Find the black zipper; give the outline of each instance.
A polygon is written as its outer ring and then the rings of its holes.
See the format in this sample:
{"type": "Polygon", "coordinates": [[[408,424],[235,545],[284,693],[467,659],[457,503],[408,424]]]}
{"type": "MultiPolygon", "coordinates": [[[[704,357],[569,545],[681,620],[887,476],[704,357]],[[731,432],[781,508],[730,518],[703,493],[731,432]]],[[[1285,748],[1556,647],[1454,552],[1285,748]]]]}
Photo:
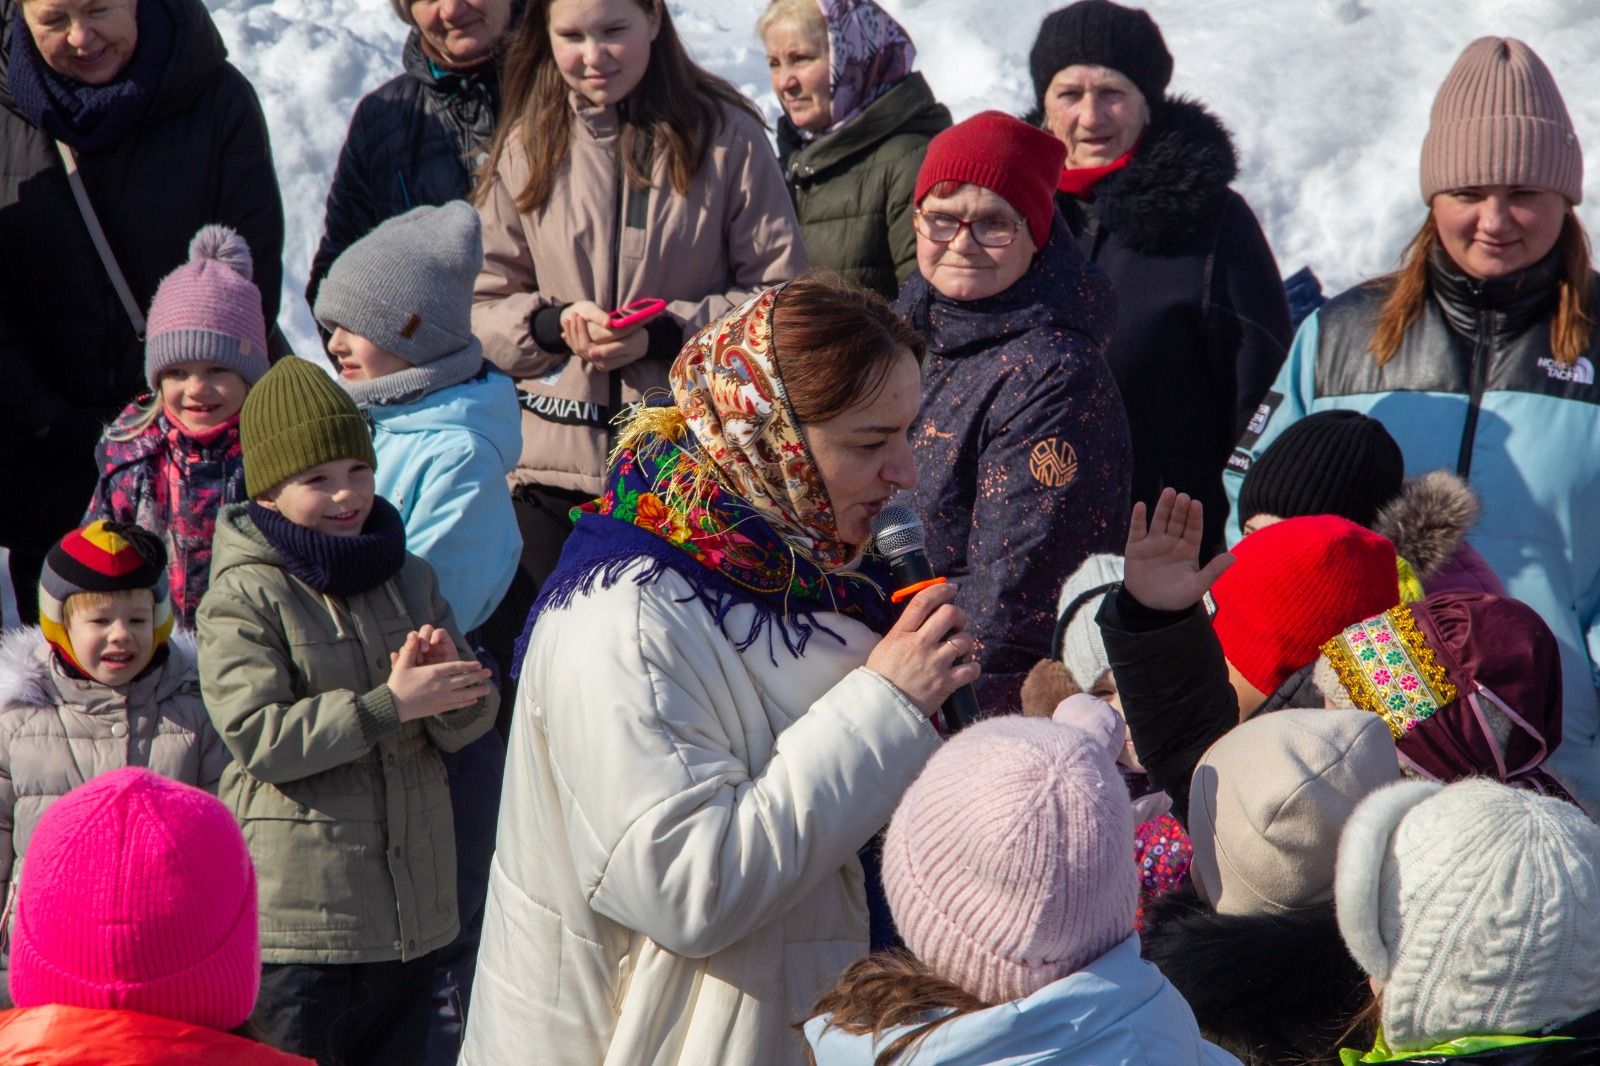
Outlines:
{"type": "Polygon", "coordinates": [[[1485,391],[1493,352],[1492,331],[1494,312],[1485,309],[1479,311],[1470,368],[1471,377],[1468,410],[1458,453],[1457,474],[1463,480],[1469,480],[1472,456],[1483,395],[1485,391]]]}

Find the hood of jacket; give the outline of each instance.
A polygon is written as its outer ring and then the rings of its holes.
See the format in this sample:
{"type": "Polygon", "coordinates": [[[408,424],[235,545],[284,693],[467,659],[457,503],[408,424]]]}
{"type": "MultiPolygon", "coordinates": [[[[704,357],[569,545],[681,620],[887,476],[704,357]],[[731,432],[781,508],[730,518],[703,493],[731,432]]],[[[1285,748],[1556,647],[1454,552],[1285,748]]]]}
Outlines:
{"type": "Polygon", "coordinates": [[[178,1066],[202,1062],[212,1066],[311,1066],[311,1061],[244,1038],[166,1018],[120,1010],[103,1010],[57,1004],[0,1012],[0,1061],[18,1066],[178,1066]]]}
{"type": "MultiPolygon", "coordinates": [[[[192,107],[195,95],[216,73],[228,56],[220,34],[201,0],[144,0],[164,4],[174,23],[172,53],[156,94],[141,122],[153,122],[173,112],[192,107]]],[[[15,111],[10,90],[9,60],[14,21],[13,14],[22,0],[0,0],[0,105],[15,111]]]]}
{"type": "MultiPolygon", "coordinates": [[[[1139,939],[1132,936],[1079,972],[1051,984],[1028,997],[962,1016],[939,1027],[921,1043],[913,1061],[937,1062],[945,1066],[978,1066],[989,1063],[1118,1062],[1133,1066],[1235,1062],[1229,1055],[1203,1042],[1190,1011],[1158,969],[1139,957],[1139,939]]],[[[881,1034],[854,1035],[836,1029],[824,1032],[825,1018],[813,1018],[804,1027],[819,1066],[871,1066],[878,1050],[911,1027],[890,1029],[881,1034]]]]}
{"type": "Polygon", "coordinates": [[[1159,897],[1147,905],[1143,957],[1155,964],[1191,1006],[1203,1034],[1228,1049],[1256,1049],[1266,1061],[1326,1060],[1332,1056],[1353,1018],[1365,1007],[1370,997],[1365,975],[1344,947],[1332,906],[1292,914],[1224,915],[1214,912],[1190,890],[1159,897]]]}
{"type": "Polygon", "coordinates": [[[482,439],[496,451],[507,473],[515,469],[522,449],[521,412],[514,383],[507,375],[485,364],[485,370],[476,377],[426,395],[408,403],[371,405],[363,410],[383,432],[398,434],[436,433],[441,431],[470,433],[482,439]]]}
{"type": "MultiPolygon", "coordinates": [[[[22,705],[49,708],[61,702],[94,705],[96,696],[109,693],[108,686],[69,677],[53,665],[52,648],[37,626],[7,630],[0,637],[0,706],[22,705]]],[[[168,641],[169,652],[166,661],[149,674],[130,683],[130,689],[151,688],[151,702],[164,702],[185,685],[197,684],[197,657],[193,634],[176,628],[168,641]]]]}
{"type": "Polygon", "coordinates": [[[919,271],[908,278],[894,307],[927,339],[929,352],[948,358],[981,355],[1030,331],[1046,329],[1080,332],[1097,350],[1103,350],[1114,319],[1114,299],[1098,268],[1087,261],[1058,212],[1053,221],[1050,238],[1026,273],[1004,292],[978,300],[960,301],[941,295],[919,271]]]}
{"type": "Polygon", "coordinates": [[[224,506],[219,512],[216,520],[212,548],[212,562],[211,583],[214,587],[223,573],[235,567],[256,564],[282,568],[283,560],[277,550],[271,546],[249,517],[247,501],[224,506]]]}
{"type": "Polygon", "coordinates": [[[923,75],[914,71],[872,103],[855,118],[831,133],[807,142],[786,115],[778,119],[777,142],[780,161],[788,181],[811,179],[894,136],[912,135],[930,138],[951,125],[951,115],[947,107],[936,100],[923,75]]]}
{"type": "Polygon", "coordinates": [[[1093,209],[1103,225],[1121,241],[1137,251],[1156,252],[1178,245],[1195,234],[1213,211],[1238,173],[1237,155],[1230,136],[1220,120],[1195,100],[1172,96],[1154,106],[1148,128],[1127,167],[1102,179],[1095,187],[1093,209]]]}
{"type": "Polygon", "coordinates": [[[1443,469],[1430,472],[1407,482],[1400,494],[1381,509],[1374,523],[1373,530],[1393,542],[1398,554],[1409,562],[1423,582],[1432,577],[1458,553],[1481,512],[1481,505],[1475,491],[1455,473],[1443,469]]]}

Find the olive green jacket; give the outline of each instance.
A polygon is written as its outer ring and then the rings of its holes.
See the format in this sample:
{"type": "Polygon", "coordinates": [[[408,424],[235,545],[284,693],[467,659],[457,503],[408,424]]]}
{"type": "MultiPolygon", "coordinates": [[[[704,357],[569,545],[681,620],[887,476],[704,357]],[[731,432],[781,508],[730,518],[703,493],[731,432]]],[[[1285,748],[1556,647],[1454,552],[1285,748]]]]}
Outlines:
{"type": "Polygon", "coordinates": [[[778,151],[812,268],[830,270],[893,299],[902,281],[915,269],[915,237],[911,224],[912,194],[929,139],[952,124],[948,108],[936,102],[922,74],[913,72],[842,127],[807,144],[786,117],[779,122],[778,151]]]}
{"type": "Polygon", "coordinates": [[[472,707],[402,724],[386,684],[392,653],[423,623],[446,627],[459,648],[467,648],[428,564],[409,554],[399,573],[376,589],[339,599],[318,592],[283,570],[280,556],[253,524],[243,503],[224,507],[216,523],[210,588],[201,603],[197,622],[202,692],[212,721],[235,760],[223,773],[218,794],[238,818],[257,869],[263,962],[338,964],[413,959],[451,942],[458,930],[455,854],[450,796],[438,749],[457,750],[492,728],[499,697],[492,694],[472,707]]]}

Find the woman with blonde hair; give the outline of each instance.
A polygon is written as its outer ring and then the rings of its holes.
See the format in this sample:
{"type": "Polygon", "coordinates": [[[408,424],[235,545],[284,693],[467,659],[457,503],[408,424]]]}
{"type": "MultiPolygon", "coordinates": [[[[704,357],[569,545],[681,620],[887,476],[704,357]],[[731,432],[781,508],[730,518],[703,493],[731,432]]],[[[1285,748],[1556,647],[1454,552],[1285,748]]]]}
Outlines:
{"type": "Polygon", "coordinates": [[[1380,421],[1400,445],[1410,477],[1444,467],[1470,483],[1483,500],[1482,516],[1467,538],[1493,568],[1509,595],[1535,608],[1554,632],[1561,648],[1565,735],[1548,768],[1586,804],[1600,803],[1599,716],[1594,669],[1600,626],[1600,494],[1600,393],[1594,372],[1600,341],[1594,318],[1600,279],[1591,269],[1588,240],[1573,208],[1582,198],[1582,150],[1551,71],[1527,44],[1511,38],[1480,38],[1465,48],[1439,90],[1421,154],[1421,193],[1430,210],[1397,271],[1340,294],[1307,320],[1225,479],[1236,502],[1244,469],[1292,424],[1309,413],[1338,408],[1356,409],[1380,421]]]}

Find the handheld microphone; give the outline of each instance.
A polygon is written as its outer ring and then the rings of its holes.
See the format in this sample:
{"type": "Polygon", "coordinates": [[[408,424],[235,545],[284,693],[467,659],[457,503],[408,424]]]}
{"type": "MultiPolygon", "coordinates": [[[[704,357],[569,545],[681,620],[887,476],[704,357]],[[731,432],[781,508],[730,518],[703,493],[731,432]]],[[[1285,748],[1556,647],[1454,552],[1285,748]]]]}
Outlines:
{"type": "MultiPolygon", "coordinates": [[[[889,563],[893,588],[891,601],[898,604],[927,587],[945,582],[944,577],[935,575],[925,552],[925,529],[919,517],[911,508],[900,505],[887,505],[875,517],[871,526],[875,551],[889,563]]],[[[947,734],[952,735],[978,717],[980,709],[971,685],[963,685],[950,694],[941,707],[947,734]]]]}

